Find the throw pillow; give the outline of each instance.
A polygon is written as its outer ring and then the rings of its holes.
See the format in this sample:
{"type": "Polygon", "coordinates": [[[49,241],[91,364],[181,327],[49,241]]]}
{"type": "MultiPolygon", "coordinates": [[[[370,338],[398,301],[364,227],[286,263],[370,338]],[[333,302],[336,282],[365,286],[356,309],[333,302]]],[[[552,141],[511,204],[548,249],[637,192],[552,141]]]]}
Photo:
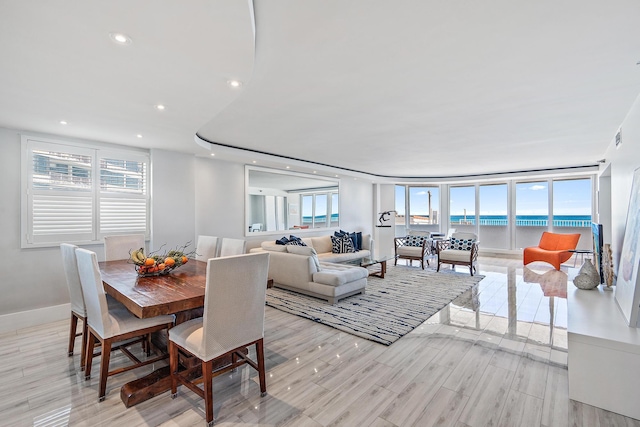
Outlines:
{"type": "Polygon", "coordinates": [[[451,238],[450,241],[450,249],[459,250],[470,251],[472,247],[473,243],[475,243],[475,239],[465,239],[451,238]]]}
{"type": "Polygon", "coordinates": [[[362,233],[360,232],[350,232],[352,233],[342,230],[334,232],[334,236],[339,237],[343,237],[341,236],[348,235],[351,239],[354,247],[354,251],[360,251],[362,248],[362,233]]]}
{"type": "Polygon", "coordinates": [[[293,235],[290,235],[288,242],[287,241],[286,245],[307,246],[302,240],[302,239],[293,235]]]}
{"type": "Polygon", "coordinates": [[[313,248],[308,246],[292,245],[287,245],[287,252],[300,255],[311,256],[317,271],[320,271],[320,266],[319,261],[316,250],[313,248]]]}
{"type": "Polygon", "coordinates": [[[340,237],[335,236],[331,236],[332,246],[332,253],[350,253],[355,252],[351,238],[347,235],[344,235],[340,237]]]}
{"type": "Polygon", "coordinates": [[[406,245],[404,246],[422,247],[423,243],[425,239],[425,236],[413,235],[408,235],[403,239],[403,243],[406,245]]]}
{"type": "Polygon", "coordinates": [[[286,245],[289,241],[289,239],[285,236],[283,236],[283,237],[275,241],[276,244],[281,245],[286,245]]]}

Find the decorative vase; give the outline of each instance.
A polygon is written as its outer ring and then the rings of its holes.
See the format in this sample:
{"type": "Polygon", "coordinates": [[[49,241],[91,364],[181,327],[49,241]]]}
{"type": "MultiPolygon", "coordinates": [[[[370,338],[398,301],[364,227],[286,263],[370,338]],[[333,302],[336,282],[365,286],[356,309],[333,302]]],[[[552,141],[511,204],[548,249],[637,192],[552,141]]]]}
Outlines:
{"type": "Polygon", "coordinates": [[[595,289],[600,283],[600,276],[590,259],[586,259],[583,264],[577,276],[573,280],[574,285],[580,289],[587,290],[595,289]]]}

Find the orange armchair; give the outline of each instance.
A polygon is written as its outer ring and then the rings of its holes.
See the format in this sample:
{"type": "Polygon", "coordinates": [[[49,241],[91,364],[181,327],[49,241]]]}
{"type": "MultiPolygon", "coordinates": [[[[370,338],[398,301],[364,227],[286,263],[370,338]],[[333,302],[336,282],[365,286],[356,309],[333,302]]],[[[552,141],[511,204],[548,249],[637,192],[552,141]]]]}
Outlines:
{"type": "Polygon", "coordinates": [[[524,257],[523,261],[525,265],[535,261],[544,261],[554,266],[556,270],[560,270],[560,265],[571,258],[572,253],[568,251],[576,248],[581,234],[563,234],[544,232],[537,247],[529,247],[524,249],[524,257]]]}

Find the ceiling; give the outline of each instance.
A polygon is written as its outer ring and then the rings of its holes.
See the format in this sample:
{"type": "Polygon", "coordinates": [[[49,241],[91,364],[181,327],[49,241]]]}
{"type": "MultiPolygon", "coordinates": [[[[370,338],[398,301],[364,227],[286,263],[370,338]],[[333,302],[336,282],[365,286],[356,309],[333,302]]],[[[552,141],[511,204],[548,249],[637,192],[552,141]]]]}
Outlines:
{"type": "Polygon", "coordinates": [[[285,156],[281,166],[289,161],[315,168],[324,165],[386,177],[443,177],[592,165],[601,158],[640,91],[640,2],[635,0],[589,1],[572,0],[527,2],[409,1],[272,0],[261,2],[230,0],[176,2],[169,0],[89,2],[84,0],[0,1],[0,127],[121,144],[209,155],[209,150],[219,158],[275,160],[267,154],[285,156]],[[111,32],[124,32],[133,42],[119,46],[108,37],[111,32]],[[226,83],[233,78],[244,82],[235,90],[226,83]],[[196,133],[202,140],[217,143],[198,145],[194,141],[196,133]],[[167,106],[163,112],[153,108],[159,103],[167,106]]]}

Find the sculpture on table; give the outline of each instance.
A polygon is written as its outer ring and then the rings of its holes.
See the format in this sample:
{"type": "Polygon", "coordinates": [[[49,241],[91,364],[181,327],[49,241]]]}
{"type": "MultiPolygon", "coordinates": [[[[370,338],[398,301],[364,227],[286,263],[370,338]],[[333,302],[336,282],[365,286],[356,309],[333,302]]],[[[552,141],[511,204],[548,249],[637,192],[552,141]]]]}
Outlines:
{"type": "Polygon", "coordinates": [[[583,264],[580,270],[578,275],[573,279],[573,283],[580,289],[588,290],[597,288],[600,283],[600,275],[593,264],[592,264],[590,259],[586,259],[583,264]]]}
{"type": "Polygon", "coordinates": [[[391,211],[386,211],[379,213],[380,217],[379,218],[379,223],[378,227],[390,227],[390,225],[384,225],[383,223],[389,220],[390,219],[386,217],[389,215],[393,212],[393,213],[397,213],[397,211],[393,210],[389,210],[391,211]]]}

